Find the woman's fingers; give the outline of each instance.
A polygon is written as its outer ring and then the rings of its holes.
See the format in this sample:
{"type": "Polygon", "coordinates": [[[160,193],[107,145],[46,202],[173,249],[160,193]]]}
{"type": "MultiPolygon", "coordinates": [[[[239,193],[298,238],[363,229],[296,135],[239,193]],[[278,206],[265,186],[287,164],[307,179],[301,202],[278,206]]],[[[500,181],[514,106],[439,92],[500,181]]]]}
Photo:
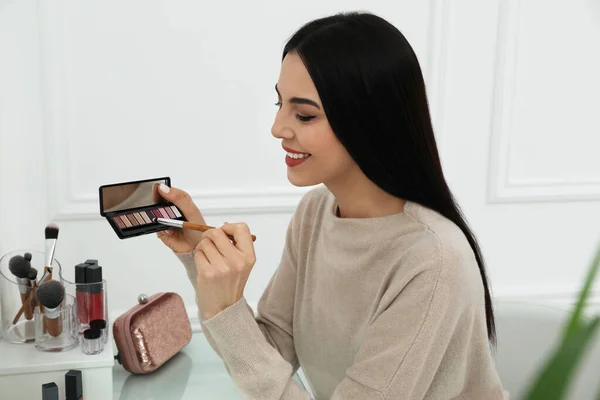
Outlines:
{"type": "Polygon", "coordinates": [[[220,253],[225,257],[229,259],[233,259],[238,258],[242,255],[239,249],[237,249],[222,229],[216,228],[205,232],[204,235],[205,237],[210,238],[220,253]]]}
{"type": "Polygon", "coordinates": [[[249,228],[246,223],[242,222],[243,223],[235,223],[233,224],[225,223],[221,228],[225,233],[234,237],[235,243],[235,247],[242,252],[244,256],[247,263],[254,265],[256,260],[253,242],[251,233],[249,228]]]}
{"type": "Polygon", "coordinates": [[[197,246],[196,250],[202,250],[206,256],[208,260],[213,266],[218,267],[223,263],[223,255],[219,251],[215,245],[210,238],[204,237],[197,246]]]}
{"type": "Polygon", "coordinates": [[[200,211],[193,201],[190,195],[186,192],[180,189],[161,184],[158,186],[158,191],[162,198],[176,205],[180,209],[187,220],[191,222],[205,225],[206,224],[200,211]]]}
{"type": "Polygon", "coordinates": [[[171,240],[172,232],[170,229],[169,230],[165,230],[157,232],[157,236],[165,245],[169,246],[171,240]]]}

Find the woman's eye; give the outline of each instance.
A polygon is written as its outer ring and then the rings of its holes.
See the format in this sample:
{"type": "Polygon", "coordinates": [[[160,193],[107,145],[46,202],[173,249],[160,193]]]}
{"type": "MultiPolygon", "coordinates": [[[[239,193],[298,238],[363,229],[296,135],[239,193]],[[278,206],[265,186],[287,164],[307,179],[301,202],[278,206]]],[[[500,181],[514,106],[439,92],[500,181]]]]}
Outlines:
{"type": "Polygon", "coordinates": [[[276,105],[274,106],[278,106],[276,107],[281,108],[282,104],[281,102],[278,102],[274,104],[276,105]]]}
{"type": "Polygon", "coordinates": [[[305,116],[298,114],[296,114],[297,119],[303,122],[307,122],[315,118],[315,116],[305,116]]]}

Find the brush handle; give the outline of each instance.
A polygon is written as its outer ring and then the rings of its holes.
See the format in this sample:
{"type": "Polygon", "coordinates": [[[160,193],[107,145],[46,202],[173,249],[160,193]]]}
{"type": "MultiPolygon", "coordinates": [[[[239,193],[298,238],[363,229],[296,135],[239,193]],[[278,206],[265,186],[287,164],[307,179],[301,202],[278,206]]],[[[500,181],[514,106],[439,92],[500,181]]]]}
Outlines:
{"type": "MultiPolygon", "coordinates": [[[[204,225],[192,223],[190,222],[184,221],[183,224],[183,228],[199,231],[203,232],[207,231],[211,229],[215,229],[215,227],[211,226],[204,225]]],[[[234,238],[231,234],[226,236],[231,240],[235,242],[234,238]]],[[[257,240],[255,235],[251,235],[253,242],[257,240]]]]}
{"type": "MultiPolygon", "coordinates": [[[[44,269],[44,274],[47,274],[47,279],[46,277],[45,281],[50,281],[52,278],[52,269],[50,269],[47,265],[44,269]]],[[[43,322],[43,334],[47,333],[48,330],[48,326],[47,319],[44,315],[43,322]]],[[[41,304],[39,304],[40,308],[40,311],[43,315],[44,311],[44,306],[41,304]]],[[[62,324],[61,322],[60,328],[62,331],[62,324]]],[[[43,283],[42,281],[40,284],[43,283]]]]}
{"type": "MultiPolygon", "coordinates": [[[[32,301],[35,301],[35,292],[37,292],[33,290],[31,291],[30,291],[26,301],[24,301],[18,312],[14,318],[12,322],[14,326],[18,321],[23,313],[25,312],[27,305],[32,303],[32,301]]],[[[48,272],[48,276],[42,281],[40,281],[40,285],[41,284],[45,281],[52,279],[52,273],[50,269],[46,266],[44,270],[44,274],[42,277],[48,272]]],[[[40,308],[43,313],[43,307],[40,303],[40,308]]]]}
{"type": "Polygon", "coordinates": [[[61,335],[63,330],[62,318],[60,314],[57,318],[50,319],[45,316],[43,317],[44,319],[45,327],[47,327],[47,330],[50,335],[54,337],[57,337],[61,335]]]}
{"type": "Polygon", "coordinates": [[[23,303],[13,320],[12,323],[14,325],[17,323],[21,316],[27,308],[27,304],[31,304],[31,303],[33,296],[33,291],[31,291],[24,302],[23,303]]]}
{"type": "Polygon", "coordinates": [[[27,292],[29,293],[20,293],[22,304],[24,308],[25,319],[30,320],[33,318],[32,303],[30,295],[31,291],[27,292]]]}

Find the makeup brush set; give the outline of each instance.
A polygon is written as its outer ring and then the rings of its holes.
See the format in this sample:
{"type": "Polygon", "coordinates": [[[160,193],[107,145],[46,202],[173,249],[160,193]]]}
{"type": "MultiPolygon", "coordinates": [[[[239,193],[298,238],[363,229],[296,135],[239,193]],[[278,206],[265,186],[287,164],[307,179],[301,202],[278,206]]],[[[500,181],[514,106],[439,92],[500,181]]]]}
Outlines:
{"type": "MultiPolygon", "coordinates": [[[[44,304],[37,302],[40,301],[36,298],[37,288],[52,279],[53,263],[56,245],[59,229],[55,224],[50,224],[45,228],[46,248],[46,253],[44,273],[38,282],[36,279],[38,274],[37,269],[31,267],[32,254],[28,251],[22,256],[18,255],[12,256],[9,261],[9,271],[16,277],[21,295],[22,305],[18,312],[12,320],[15,325],[24,312],[26,319],[31,320],[33,316],[33,311],[38,304],[43,308],[44,304]]],[[[44,289],[42,293],[47,293],[47,289],[44,289]]]]}
{"type": "Polygon", "coordinates": [[[35,338],[36,315],[40,315],[40,326],[44,333],[55,337],[62,335],[62,326],[58,314],[61,309],[65,296],[65,289],[62,279],[53,279],[54,268],[58,263],[54,258],[59,229],[55,224],[49,224],[45,229],[46,252],[42,253],[37,251],[28,251],[12,252],[5,255],[0,261],[0,302],[2,314],[2,338],[10,342],[19,343],[33,342],[35,338]]]}
{"type": "Polygon", "coordinates": [[[45,253],[34,251],[12,252],[4,256],[0,262],[0,289],[2,309],[2,338],[12,343],[27,343],[34,342],[36,348],[43,351],[64,351],[77,347],[81,342],[82,352],[86,354],[97,354],[103,351],[108,335],[105,282],[102,278],[102,268],[95,259],[75,266],[76,284],[63,278],[61,265],[54,258],[59,231],[58,225],[50,224],[45,228],[46,249],[45,253]],[[18,291],[19,300],[17,304],[15,291],[18,291]],[[43,268],[42,275],[37,271],[43,268]],[[57,274],[54,267],[58,267],[57,274]]]}

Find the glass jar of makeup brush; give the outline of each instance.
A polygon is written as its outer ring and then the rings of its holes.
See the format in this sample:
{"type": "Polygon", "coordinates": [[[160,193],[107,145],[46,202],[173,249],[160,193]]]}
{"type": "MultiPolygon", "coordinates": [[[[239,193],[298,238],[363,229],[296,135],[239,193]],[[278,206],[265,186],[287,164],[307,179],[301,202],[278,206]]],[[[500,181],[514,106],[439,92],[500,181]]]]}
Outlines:
{"type": "Polygon", "coordinates": [[[74,348],[79,345],[79,326],[77,320],[77,304],[74,296],[65,293],[63,300],[58,306],[52,309],[38,305],[34,310],[35,347],[41,351],[57,352],[66,351],[74,348]]]}
{"type": "MultiPolygon", "coordinates": [[[[35,340],[34,317],[34,311],[36,304],[35,291],[38,287],[38,283],[44,274],[46,265],[44,252],[24,249],[9,252],[0,258],[0,335],[1,339],[13,343],[31,343],[35,340]]],[[[62,281],[60,262],[54,258],[52,265],[52,273],[50,279],[62,281]]]]}

